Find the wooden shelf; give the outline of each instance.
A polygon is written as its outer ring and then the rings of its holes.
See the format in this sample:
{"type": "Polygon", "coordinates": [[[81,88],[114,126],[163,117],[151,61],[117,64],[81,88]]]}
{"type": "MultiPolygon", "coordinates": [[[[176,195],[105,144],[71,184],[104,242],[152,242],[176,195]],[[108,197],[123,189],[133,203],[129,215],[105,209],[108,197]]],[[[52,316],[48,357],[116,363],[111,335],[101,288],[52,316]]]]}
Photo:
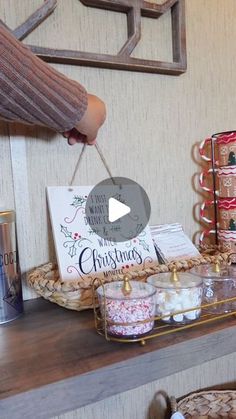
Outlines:
{"type": "Polygon", "coordinates": [[[151,340],[143,348],[138,344],[125,345],[120,343],[108,342],[102,337],[96,334],[94,327],[92,310],[80,313],[67,310],[41,299],[28,301],[25,305],[25,314],[19,319],[0,327],[0,410],[3,417],[5,412],[12,419],[19,417],[30,418],[48,418],[80,407],[172,374],[234,352],[236,347],[236,317],[231,318],[151,340]]]}

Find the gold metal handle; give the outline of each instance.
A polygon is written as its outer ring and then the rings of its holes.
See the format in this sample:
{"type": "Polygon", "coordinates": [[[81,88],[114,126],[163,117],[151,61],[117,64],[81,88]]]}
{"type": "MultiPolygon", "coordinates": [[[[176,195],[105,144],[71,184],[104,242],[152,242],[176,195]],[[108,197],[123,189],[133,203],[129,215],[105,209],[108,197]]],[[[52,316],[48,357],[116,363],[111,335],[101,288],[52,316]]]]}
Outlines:
{"type": "Polygon", "coordinates": [[[173,270],[170,278],[171,282],[175,283],[179,282],[179,276],[177,272],[177,270],[175,267],[173,270]]]}
{"type": "Polygon", "coordinates": [[[219,261],[217,261],[214,266],[213,271],[216,273],[220,273],[220,265],[219,261]]]}
{"type": "Polygon", "coordinates": [[[129,276],[127,275],[124,276],[124,281],[122,289],[123,295],[126,296],[130,294],[132,290],[132,288],[129,281],[129,276]]]}

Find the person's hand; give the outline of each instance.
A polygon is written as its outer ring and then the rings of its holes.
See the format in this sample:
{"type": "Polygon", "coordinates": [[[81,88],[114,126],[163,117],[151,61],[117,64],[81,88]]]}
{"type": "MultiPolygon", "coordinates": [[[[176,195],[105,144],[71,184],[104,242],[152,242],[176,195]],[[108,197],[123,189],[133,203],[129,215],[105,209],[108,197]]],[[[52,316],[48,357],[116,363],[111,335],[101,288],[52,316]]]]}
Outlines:
{"type": "Polygon", "coordinates": [[[68,144],[72,145],[76,143],[85,143],[91,145],[95,143],[97,135],[99,129],[103,124],[105,120],[106,116],[106,110],[104,102],[97,97],[93,95],[88,94],[88,105],[84,115],[77,125],[69,131],[62,133],[68,140],[68,144]]]}
{"type": "Polygon", "coordinates": [[[96,140],[89,142],[87,140],[87,136],[83,134],[82,134],[75,128],[74,128],[69,131],[64,132],[63,135],[64,137],[68,139],[68,143],[69,145],[73,145],[77,143],[80,143],[92,145],[95,144],[96,140]]]}

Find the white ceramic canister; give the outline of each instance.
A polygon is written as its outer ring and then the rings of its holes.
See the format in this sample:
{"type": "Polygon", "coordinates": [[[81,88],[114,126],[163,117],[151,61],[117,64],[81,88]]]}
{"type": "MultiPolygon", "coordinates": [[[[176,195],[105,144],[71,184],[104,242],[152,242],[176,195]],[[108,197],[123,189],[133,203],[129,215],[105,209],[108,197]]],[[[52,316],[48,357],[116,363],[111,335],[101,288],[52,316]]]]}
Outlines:
{"type": "Polygon", "coordinates": [[[199,318],[201,313],[201,308],[203,289],[203,281],[201,277],[197,277],[187,273],[178,273],[174,272],[172,273],[162,273],[153,275],[148,278],[147,282],[155,286],[157,290],[156,299],[156,315],[162,317],[162,321],[169,323],[175,323],[186,324],[199,318]]]}
{"type": "Polygon", "coordinates": [[[127,281],[116,281],[105,284],[97,289],[99,304],[102,317],[104,319],[106,313],[107,331],[109,334],[121,337],[133,338],[142,336],[151,331],[154,325],[155,307],[155,300],[156,288],[149,284],[142,282],[132,280],[127,282],[127,281]]]}

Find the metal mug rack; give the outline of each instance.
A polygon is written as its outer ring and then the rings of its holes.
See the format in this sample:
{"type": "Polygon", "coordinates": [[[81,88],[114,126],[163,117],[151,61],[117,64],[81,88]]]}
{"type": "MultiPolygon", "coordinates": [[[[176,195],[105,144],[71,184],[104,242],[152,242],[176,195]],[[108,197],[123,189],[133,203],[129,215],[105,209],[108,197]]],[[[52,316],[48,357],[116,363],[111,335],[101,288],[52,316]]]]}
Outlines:
{"type": "Polygon", "coordinates": [[[212,172],[213,188],[214,214],[214,218],[215,238],[215,243],[217,247],[218,245],[218,220],[217,203],[216,184],[216,169],[215,150],[215,142],[217,138],[218,134],[214,134],[211,138],[211,160],[212,172]]]}
{"type": "Polygon", "coordinates": [[[228,134],[234,131],[227,131],[225,132],[220,132],[212,135],[210,139],[210,145],[211,149],[210,152],[211,158],[210,163],[211,161],[212,176],[213,196],[214,219],[213,222],[215,234],[215,245],[217,246],[219,245],[218,234],[218,220],[217,199],[217,175],[216,154],[216,141],[220,134],[228,134]]]}

